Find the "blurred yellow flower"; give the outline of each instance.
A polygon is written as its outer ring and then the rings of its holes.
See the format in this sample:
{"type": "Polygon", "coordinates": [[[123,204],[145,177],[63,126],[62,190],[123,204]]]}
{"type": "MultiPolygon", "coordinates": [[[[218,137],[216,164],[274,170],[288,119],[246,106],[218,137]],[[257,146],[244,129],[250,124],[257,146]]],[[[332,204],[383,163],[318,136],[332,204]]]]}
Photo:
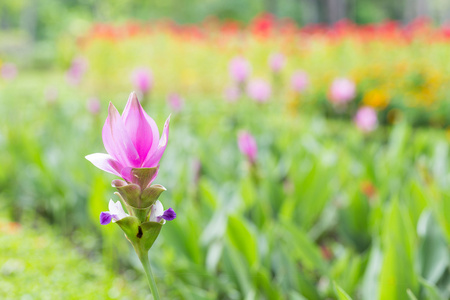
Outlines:
{"type": "Polygon", "coordinates": [[[389,103],[390,98],[388,94],[385,90],[378,89],[374,89],[369,91],[364,95],[362,102],[366,105],[375,108],[380,109],[384,109],[389,103]]]}

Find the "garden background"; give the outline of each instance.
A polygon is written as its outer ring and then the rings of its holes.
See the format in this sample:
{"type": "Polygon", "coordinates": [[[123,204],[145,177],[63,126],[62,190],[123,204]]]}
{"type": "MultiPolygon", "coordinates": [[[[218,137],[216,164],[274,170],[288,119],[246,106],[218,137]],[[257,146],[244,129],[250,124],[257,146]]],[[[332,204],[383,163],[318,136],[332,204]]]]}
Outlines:
{"type": "Polygon", "coordinates": [[[94,167],[84,156],[96,152],[104,152],[101,133],[110,100],[122,112],[130,92],[135,89],[145,109],[162,130],[165,118],[171,113],[169,141],[156,182],[168,189],[159,199],[177,212],[177,219],[166,224],[149,254],[162,299],[450,299],[450,84],[450,5],[447,1],[293,0],[165,1],[9,0],[0,2],[0,299],[152,299],[138,260],[117,225],[101,226],[98,214],[107,210],[109,199],[118,200],[110,183],[117,178],[94,167]],[[237,140],[246,132],[254,138],[256,150],[244,146],[237,140]]]}

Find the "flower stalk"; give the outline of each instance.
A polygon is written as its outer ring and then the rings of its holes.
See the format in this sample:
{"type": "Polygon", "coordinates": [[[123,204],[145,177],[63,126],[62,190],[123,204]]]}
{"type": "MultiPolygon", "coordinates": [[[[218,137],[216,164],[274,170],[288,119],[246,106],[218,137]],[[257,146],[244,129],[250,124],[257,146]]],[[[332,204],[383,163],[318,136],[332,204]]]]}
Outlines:
{"type": "Polygon", "coordinates": [[[145,271],[149,286],[154,299],[155,300],[160,300],[160,298],[155,279],[152,272],[150,263],[148,257],[148,253],[146,252],[142,253],[141,251],[136,253],[137,254],[145,271]]]}

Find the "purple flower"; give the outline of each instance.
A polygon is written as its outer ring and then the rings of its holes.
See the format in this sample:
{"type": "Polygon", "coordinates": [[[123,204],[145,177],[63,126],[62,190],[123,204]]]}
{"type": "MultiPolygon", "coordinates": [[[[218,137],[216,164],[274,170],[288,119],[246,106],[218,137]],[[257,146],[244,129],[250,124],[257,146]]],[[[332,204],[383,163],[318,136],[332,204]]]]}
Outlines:
{"type": "Polygon", "coordinates": [[[303,92],[308,86],[309,84],[308,74],[306,72],[299,70],[295,72],[294,72],[291,78],[291,86],[293,90],[299,93],[303,92]]]}
{"type": "Polygon", "coordinates": [[[115,204],[112,199],[109,202],[109,211],[105,212],[101,212],[100,217],[100,221],[101,225],[106,225],[110,223],[112,221],[114,222],[122,219],[128,216],[130,216],[129,215],[125,213],[121,204],[118,200],[115,204]]]}
{"type": "Polygon", "coordinates": [[[376,129],[378,125],[377,113],[376,112],[372,107],[368,106],[364,106],[364,107],[359,108],[354,118],[354,121],[357,127],[362,131],[367,133],[372,131],[376,129]]]}
{"type": "Polygon", "coordinates": [[[165,123],[161,139],[159,137],[158,127],[152,118],[144,111],[137,98],[136,94],[132,92],[121,117],[119,113],[112,103],[109,104],[108,115],[102,131],[103,143],[108,154],[100,153],[94,153],[85,157],[97,167],[105,171],[121,177],[128,182],[133,182],[135,179],[132,173],[132,168],[153,168],[159,166],[159,162],[165,150],[168,140],[170,115],[165,123]]]}
{"type": "Polygon", "coordinates": [[[329,93],[329,97],[331,101],[332,102],[338,104],[344,104],[352,100],[356,95],[356,86],[354,82],[347,78],[336,78],[332,83],[329,93]]]}
{"type": "Polygon", "coordinates": [[[170,221],[176,218],[176,214],[172,208],[170,208],[164,211],[164,209],[162,204],[158,199],[153,205],[151,209],[150,218],[149,216],[149,221],[154,222],[160,222],[162,218],[163,219],[169,221],[170,221]]]}
{"type": "Polygon", "coordinates": [[[76,57],[72,62],[71,66],[67,72],[67,80],[69,84],[74,85],[74,86],[79,84],[82,78],[86,72],[88,67],[88,63],[86,59],[81,57],[76,57]]]}
{"type": "Polygon", "coordinates": [[[5,64],[1,65],[1,74],[2,78],[6,80],[10,80],[14,79],[17,75],[17,68],[15,64],[11,63],[3,63],[5,64]]]}
{"type": "Polygon", "coordinates": [[[184,101],[182,97],[178,94],[177,93],[173,93],[168,96],[167,100],[170,107],[173,111],[177,112],[181,111],[184,105],[184,101]]]}
{"type": "Polygon", "coordinates": [[[145,95],[146,94],[150,91],[153,85],[153,76],[151,70],[150,70],[146,68],[138,68],[133,71],[131,78],[132,82],[137,89],[145,95]]]}
{"type": "Polygon", "coordinates": [[[93,115],[95,115],[99,114],[101,108],[101,104],[98,98],[93,97],[88,99],[86,104],[87,106],[88,111],[93,115]]]}
{"type": "Polygon", "coordinates": [[[229,102],[233,102],[237,101],[240,97],[241,96],[241,92],[238,86],[234,85],[227,87],[224,92],[224,98],[229,102]]]}
{"type": "Polygon", "coordinates": [[[232,79],[236,81],[237,83],[241,83],[245,81],[249,76],[251,72],[251,67],[249,62],[244,58],[240,56],[234,58],[230,61],[229,68],[230,75],[232,79]]]}
{"type": "Polygon", "coordinates": [[[265,102],[270,98],[271,94],[271,88],[270,84],[266,81],[262,79],[252,79],[254,80],[250,81],[247,87],[247,93],[250,98],[258,102],[265,102]]]}
{"type": "Polygon", "coordinates": [[[285,63],[285,56],[281,53],[273,53],[269,58],[269,65],[272,71],[276,73],[280,72],[283,67],[284,67],[285,63]]]}
{"type": "Polygon", "coordinates": [[[247,131],[240,131],[238,135],[238,146],[242,154],[243,153],[247,157],[251,164],[253,164],[256,162],[257,152],[257,145],[255,140],[253,136],[247,131]]]}

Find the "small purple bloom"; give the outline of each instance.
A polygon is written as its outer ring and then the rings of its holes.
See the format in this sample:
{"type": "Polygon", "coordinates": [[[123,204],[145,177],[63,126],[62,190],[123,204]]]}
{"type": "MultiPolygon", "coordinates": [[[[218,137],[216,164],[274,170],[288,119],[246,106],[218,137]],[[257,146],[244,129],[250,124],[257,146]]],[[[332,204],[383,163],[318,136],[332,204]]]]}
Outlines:
{"type": "Polygon", "coordinates": [[[1,65],[1,75],[3,79],[8,80],[13,80],[17,75],[17,68],[15,64],[11,63],[3,63],[5,64],[1,65]]]}
{"type": "Polygon", "coordinates": [[[138,68],[133,71],[131,78],[132,82],[137,89],[145,95],[146,94],[150,91],[153,85],[153,75],[150,69],[144,68],[138,68]]]}
{"type": "Polygon", "coordinates": [[[109,206],[109,211],[107,212],[101,212],[100,217],[100,221],[101,225],[106,225],[110,223],[112,221],[117,221],[129,216],[129,215],[125,213],[121,204],[118,200],[115,204],[112,199],[111,201],[110,199],[109,206]]]}
{"type": "Polygon", "coordinates": [[[153,205],[151,209],[150,218],[149,216],[149,221],[154,222],[160,222],[162,218],[163,219],[169,221],[170,221],[176,218],[176,214],[172,208],[167,209],[165,212],[162,204],[158,199],[153,205]]]}
{"type": "Polygon", "coordinates": [[[172,208],[168,208],[170,209],[165,210],[162,216],[162,218],[168,221],[170,221],[176,218],[176,214],[174,210],[172,208]]]}
{"type": "Polygon", "coordinates": [[[299,70],[295,72],[294,72],[291,78],[291,86],[293,90],[299,93],[303,92],[308,86],[309,85],[309,81],[307,73],[303,71],[299,70]]]}
{"type": "Polygon", "coordinates": [[[277,73],[281,71],[285,64],[285,56],[281,53],[273,53],[269,58],[269,65],[271,69],[274,73],[277,73]]]}
{"type": "Polygon", "coordinates": [[[71,66],[67,72],[67,79],[68,83],[75,86],[78,85],[86,72],[88,68],[88,63],[86,59],[82,57],[76,57],[72,62],[71,66]]]}
{"type": "Polygon", "coordinates": [[[262,79],[252,79],[254,80],[250,81],[247,87],[247,93],[250,98],[258,102],[265,102],[270,98],[271,94],[272,93],[270,84],[266,81],[262,79]]]}
{"type": "Polygon", "coordinates": [[[368,106],[364,106],[364,107],[359,108],[354,118],[354,121],[357,127],[362,131],[367,133],[372,131],[376,129],[378,125],[377,113],[376,112],[372,107],[368,106]]]}
{"type": "Polygon", "coordinates": [[[93,115],[95,115],[99,114],[101,108],[101,104],[98,98],[93,97],[88,99],[86,104],[87,106],[88,111],[93,115]]]}
{"type": "Polygon", "coordinates": [[[111,213],[107,212],[101,212],[100,217],[100,224],[102,225],[106,225],[110,223],[112,219],[112,217],[111,213]]]}
{"type": "Polygon", "coordinates": [[[241,83],[245,81],[249,76],[251,72],[251,67],[249,62],[244,58],[240,56],[233,58],[230,62],[229,67],[230,77],[238,83],[241,83]]]}
{"type": "Polygon", "coordinates": [[[356,86],[354,82],[347,78],[336,78],[332,83],[329,93],[329,97],[331,101],[332,102],[338,104],[344,104],[352,100],[356,95],[356,86]]]}
{"type": "Polygon", "coordinates": [[[247,131],[244,130],[239,132],[238,137],[238,146],[241,152],[242,153],[247,156],[247,157],[251,164],[255,164],[257,155],[257,145],[255,140],[253,136],[247,131]]]}
{"type": "Polygon", "coordinates": [[[173,93],[168,96],[167,100],[170,107],[174,112],[178,112],[181,111],[184,105],[184,101],[182,97],[178,94],[177,93],[173,93]]]}
{"type": "Polygon", "coordinates": [[[170,116],[166,120],[161,138],[159,136],[159,132],[158,127],[155,122],[143,109],[139,102],[135,93],[133,91],[130,95],[122,116],[119,113],[112,103],[109,104],[108,112],[108,116],[102,130],[103,143],[108,154],[98,153],[87,155],[86,158],[97,167],[105,171],[121,177],[128,182],[133,182],[132,168],[153,168],[159,166],[159,162],[166,148],[168,140],[170,116]]]}

